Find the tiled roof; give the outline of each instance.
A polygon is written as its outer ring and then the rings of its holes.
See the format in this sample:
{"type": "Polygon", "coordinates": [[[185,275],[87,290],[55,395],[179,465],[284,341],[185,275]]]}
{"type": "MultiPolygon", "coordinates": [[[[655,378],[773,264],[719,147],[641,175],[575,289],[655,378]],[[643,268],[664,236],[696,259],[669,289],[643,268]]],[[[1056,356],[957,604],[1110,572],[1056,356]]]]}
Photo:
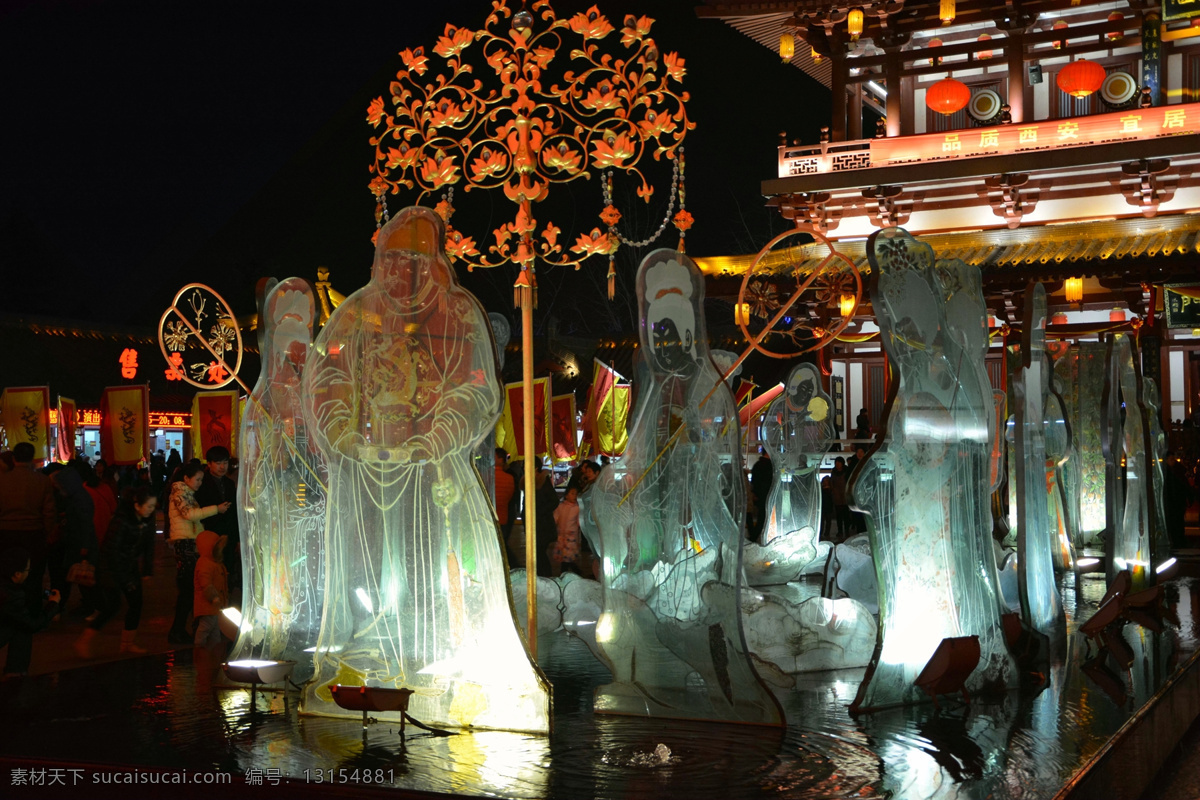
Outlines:
{"type": "MultiPolygon", "coordinates": [[[[1139,218],[966,232],[926,234],[917,237],[932,246],[937,258],[958,259],[985,270],[1035,268],[1039,266],[1133,260],[1200,253],[1200,214],[1182,214],[1151,219],[1139,218]]],[[[806,274],[829,254],[827,247],[817,242],[773,253],[764,260],[761,271],[778,274],[797,269],[806,274]]],[[[724,257],[699,257],[694,259],[703,272],[710,277],[730,277],[743,275],[753,262],[755,255],[724,257]]],[[[862,274],[870,273],[863,240],[836,242],[837,249],[853,260],[862,274]]]]}

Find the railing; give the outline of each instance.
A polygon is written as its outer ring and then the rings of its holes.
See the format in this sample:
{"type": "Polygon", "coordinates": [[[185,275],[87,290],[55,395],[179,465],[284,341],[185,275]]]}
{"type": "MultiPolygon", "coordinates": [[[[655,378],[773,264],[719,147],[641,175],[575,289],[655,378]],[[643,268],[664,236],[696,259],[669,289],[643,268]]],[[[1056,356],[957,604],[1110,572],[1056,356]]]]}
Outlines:
{"type": "Polygon", "coordinates": [[[806,146],[779,146],[778,151],[778,174],[779,178],[838,172],[901,164],[972,158],[1153,139],[1200,132],[1200,102],[1126,110],[1083,117],[963,129],[936,133],[826,143],[806,146]]]}

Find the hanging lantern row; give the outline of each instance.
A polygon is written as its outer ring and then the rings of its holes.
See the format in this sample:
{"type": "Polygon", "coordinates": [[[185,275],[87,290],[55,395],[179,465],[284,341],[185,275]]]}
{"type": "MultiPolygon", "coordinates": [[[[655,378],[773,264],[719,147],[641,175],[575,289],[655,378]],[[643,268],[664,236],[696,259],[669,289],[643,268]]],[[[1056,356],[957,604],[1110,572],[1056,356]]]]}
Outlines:
{"type": "MultiPolygon", "coordinates": [[[[1106,73],[1103,67],[1096,63],[1085,59],[1079,59],[1067,65],[1058,73],[1056,82],[1060,90],[1076,98],[1086,97],[1101,89],[1106,80],[1106,73]]],[[[946,78],[932,85],[927,91],[925,101],[928,108],[944,115],[951,115],[961,110],[971,102],[972,94],[970,88],[955,78],[946,78]]],[[[971,115],[978,119],[982,119],[979,113],[971,115]]],[[[989,100],[993,93],[988,91],[989,100]]],[[[996,102],[1000,102],[997,95],[996,102]]]]}

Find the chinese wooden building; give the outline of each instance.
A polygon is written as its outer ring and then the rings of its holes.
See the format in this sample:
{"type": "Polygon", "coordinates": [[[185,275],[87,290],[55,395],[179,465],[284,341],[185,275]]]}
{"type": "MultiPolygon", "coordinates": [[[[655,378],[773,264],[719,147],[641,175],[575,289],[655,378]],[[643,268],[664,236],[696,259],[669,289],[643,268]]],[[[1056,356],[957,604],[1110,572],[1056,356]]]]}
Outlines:
{"type": "MultiPolygon", "coordinates": [[[[819,142],[794,142],[780,134],[777,174],[762,181],[762,194],[784,217],[823,233],[868,273],[862,240],[878,227],[901,226],[930,242],[939,257],[958,257],[981,268],[995,326],[1020,323],[1023,291],[1030,280],[1043,281],[1050,295],[1053,336],[1081,340],[1111,330],[1138,330],[1144,373],[1162,385],[1164,422],[1189,418],[1200,407],[1200,318],[1195,314],[1200,274],[1200,3],[1072,0],[899,0],[853,3],[710,0],[696,13],[725,22],[770,48],[831,89],[830,122],[819,142]]],[[[834,374],[846,381],[848,407],[866,406],[875,418],[883,406],[885,372],[877,342],[841,341],[833,347],[834,374]]],[[[713,295],[734,298],[751,258],[702,259],[713,295]]],[[[814,244],[776,270],[789,270],[828,252],[814,244]]],[[[866,302],[858,309],[857,331],[873,330],[866,302]]]]}

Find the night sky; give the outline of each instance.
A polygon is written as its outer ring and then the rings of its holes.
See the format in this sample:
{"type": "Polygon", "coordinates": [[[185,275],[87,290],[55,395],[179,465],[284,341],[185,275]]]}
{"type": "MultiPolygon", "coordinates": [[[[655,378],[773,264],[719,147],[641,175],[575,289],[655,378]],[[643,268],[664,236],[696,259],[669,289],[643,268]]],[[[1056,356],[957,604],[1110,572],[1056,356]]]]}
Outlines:
{"type": "MultiPolygon", "coordinates": [[[[419,5],[408,2],[117,2],[73,0],[5,0],[0,6],[0,102],[4,112],[4,154],[0,166],[0,311],[152,328],[177,289],[188,281],[206,281],[225,294],[238,314],[252,312],[254,283],[263,275],[315,277],[318,264],[330,267],[334,286],[347,295],[369,279],[374,201],[367,190],[371,127],[364,120],[370,98],[386,94],[404,47],[432,46],[447,23],[478,28],[492,8],[488,0],[453,0],[419,5]]],[[[724,23],[696,18],[691,1],[622,0],[598,4],[618,30],[627,11],[656,18],[652,34],[663,51],[677,50],[686,61],[689,113],[698,126],[686,137],[688,206],[697,219],[687,249],[696,256],[754,252],[785,224],[763,206],[758,184],[774,175],[778,131],[813,143],[828,114],[828,91],[724,23]]],[[[598,256],[580,272],[543,273],[539,328],[553,316],[565,332],[601,334],[627,328],[628,314],[601,309],[606,261],[598,256]]],[[[534,209],[540,220],[552,218],[570,240],[597,225],[602,204],[597,180],[560,190],[558,205],[534,209]]],[[[659,188],[649,208],[632,198],[621,204],[634,237],[643,238],[663,217],[670,167],[655,174],[659,188]]],[[[463,277],[490,310],[511,312],[513,271],[463,277]]],[[[486,209],[456,215],[452,223],[479,241],[512,210],[500,195],[486,209]]],[[[619,263],[622,287],[630,285],[640,254],[624,248],[619,263]]],[[[556,2],[560,17],[586,8],[588,3],[556,2]]],[[[676,245],[670,231],[653,246],[676,245]]]]}

